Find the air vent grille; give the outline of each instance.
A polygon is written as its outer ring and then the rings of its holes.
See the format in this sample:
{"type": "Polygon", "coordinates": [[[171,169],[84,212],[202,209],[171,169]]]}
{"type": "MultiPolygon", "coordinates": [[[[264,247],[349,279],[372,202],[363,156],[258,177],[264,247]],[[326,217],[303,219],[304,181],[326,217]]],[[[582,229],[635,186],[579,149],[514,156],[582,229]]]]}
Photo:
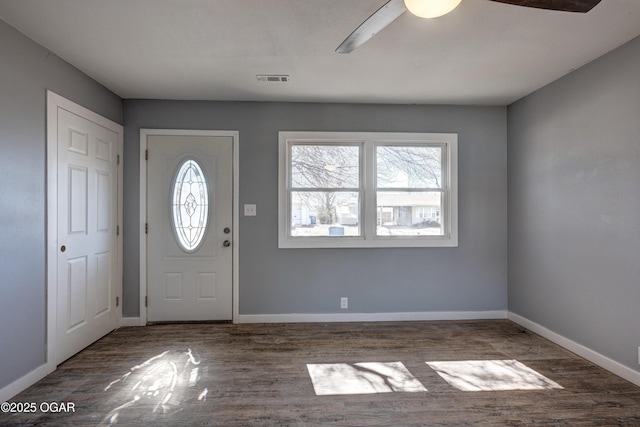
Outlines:
{"type": "Polygon", "coordinates": [[[257,80],[261,82],[287,82],[291,79],[289,75],[256,75],[257,80]]]}

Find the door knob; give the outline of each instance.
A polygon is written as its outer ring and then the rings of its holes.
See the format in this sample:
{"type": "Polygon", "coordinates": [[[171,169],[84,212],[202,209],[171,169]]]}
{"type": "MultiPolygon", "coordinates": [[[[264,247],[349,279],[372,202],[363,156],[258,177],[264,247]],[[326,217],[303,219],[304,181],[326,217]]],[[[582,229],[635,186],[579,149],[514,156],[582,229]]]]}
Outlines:
{"type": "Polygon", "coordinates": [[[65,252],[66,250],[66,246],[64,245],[62,245],[60,249],[61,252],[65,252]]]}
{"type": "Polygon", "coordinates": [[[226,240],[223,242],[223,246],[225,247],[229,247],[231,244],[232,243],[228,240],[226,240]]]}
{"type": "Polygon", "coordinates": [[[223,231],[225,234],[229,234],[231,230],[229,229],[231,228],[225,227],[223,231]]]}

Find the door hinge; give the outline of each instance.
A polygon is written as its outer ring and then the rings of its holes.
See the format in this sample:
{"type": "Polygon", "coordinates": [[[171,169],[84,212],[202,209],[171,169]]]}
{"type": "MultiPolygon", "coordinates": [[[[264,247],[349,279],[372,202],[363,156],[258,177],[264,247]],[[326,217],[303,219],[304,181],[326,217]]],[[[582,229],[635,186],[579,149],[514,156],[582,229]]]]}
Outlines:
{"type": "Polygon", "coordinates": [[[119,296],[117,296],[116,299],[116,307],[119,307],[119,296]]]}
{"type": "Polygon", "coordinates": [[[149,158],[149,151],[147,150],[145,150],[145,160],[148,160],[149,158]]]}
{"type": "Polygon", "coordinates": [[[148,234],[148,223],[145,223],[145,234],[148,234]]]}
{"type": "Polygon", "coordinates": [[[145,296],[145,307],[148,307],[148,298],[149,297],[145,296]]]}
{"type": "Polygon", "coordinates": [[[117,165],[121,164],[120,163],[120,156],[118,153],[117,158],[117,165]]]}
{"type": "Polygon", "coordinates": [[[118,224],[116,227],[116,235],[119,236],[120,234],[120,228],[118,224]]]}

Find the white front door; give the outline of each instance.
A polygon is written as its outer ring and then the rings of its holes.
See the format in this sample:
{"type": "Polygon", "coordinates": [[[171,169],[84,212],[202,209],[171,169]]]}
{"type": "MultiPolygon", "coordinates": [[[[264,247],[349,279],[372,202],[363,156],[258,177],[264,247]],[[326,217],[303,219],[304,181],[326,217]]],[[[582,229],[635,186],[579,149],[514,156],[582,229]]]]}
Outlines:
{"type": "Polygon", "coordinates": [[[148,322],[232,320],[232,283],[233,253],[232,249],[233,191],[233,136],[186,135],[147,135],[148,160],[147,169],[147,316],[148,322]]]}
{"type": "Polygon", "coordinates": [[[111,331],[117,327],[118,263],[118,167],[117,163],[120,134],[61,107],[57,107],[57,235],[58,239],[57,256],[57,347],[56,364],[60,363],[111,331]]]}

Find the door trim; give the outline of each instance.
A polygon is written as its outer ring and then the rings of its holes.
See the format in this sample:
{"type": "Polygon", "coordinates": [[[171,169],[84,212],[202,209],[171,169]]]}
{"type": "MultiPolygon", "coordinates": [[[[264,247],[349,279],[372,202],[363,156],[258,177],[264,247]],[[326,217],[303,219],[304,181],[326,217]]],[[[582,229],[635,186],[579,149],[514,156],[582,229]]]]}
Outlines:
{"type": "MultiPolygon", "coordinates": [[[[117,169],[117,225],[121,226],[123,222],[123,133],[123,126],[61,96],[48,90],[47,95],[47,237],[46,251],[47,288],[47,332],[46,345],[47,349],[46,362],[48,373],[55,371],[56,367],[57,341],[57,299],[58,285],[57,281],[58,227],[58,175],[58,109],[61,108],[112,131],[118,135],[118,142],[117,153],[120,159],[117,169]]],[[[116,274],[116,296],[120,302],[116,310],[116,329],[120,324],[122,317],[122,274],[123,252],[123,238],[121,230],[117,237],[116,274]]]]}
{"type": "Polygon", "coordinates": [[[139,325],[144,327],[147,323],[147,309],[145,302],[147,295],[147,240],[144,226],[147,222],[147,162],[145,158],[145,153],[147,149],[147,138],[154,135],[161,136],[220,136],[233,137],[233,196],[232,255],[233,259],[232,266],[232,322],[237,324],[239,313],[239,131],[199,130],[163,129],[151,129],[141,128],[140,133],[140,209],[139,232],[139,245],[140,249],[139,258],[139,288],[140,292],[139,325]]]}

